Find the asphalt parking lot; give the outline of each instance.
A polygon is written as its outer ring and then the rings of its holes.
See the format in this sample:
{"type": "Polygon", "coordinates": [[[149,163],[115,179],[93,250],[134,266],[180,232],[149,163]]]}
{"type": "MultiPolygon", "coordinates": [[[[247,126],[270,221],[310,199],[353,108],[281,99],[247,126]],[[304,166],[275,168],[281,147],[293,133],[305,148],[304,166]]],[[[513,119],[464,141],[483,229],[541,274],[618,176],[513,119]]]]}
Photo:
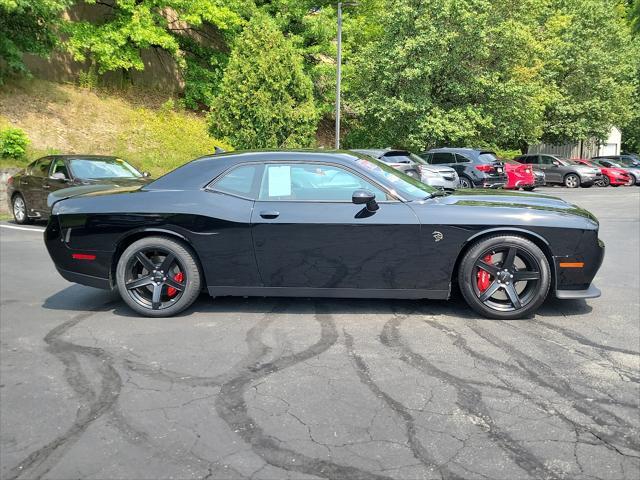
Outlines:
{"type": "Polygon", "coordinates": [[[159,319],[136,318],[115,294],[68,283],[57,274],[45,250],[39,226],[17,229],[0,226],[1,269],[0,276],[0,474],[3,479],[55,478],[136,479],[169,478],[271,479],[342,478],[354,479],[493,478],[638,479],[640,469],[640,187],[596,189],[544,188],[542,192],[557,195],[596,213],[602,223],[600,236],[607,245],[606,259],[595,281],[604,296],[590,301],[548,301],[533,320],[493,321],[476,317],[462,302],[212,298],[204,296],[180,318],[159,319]]]}

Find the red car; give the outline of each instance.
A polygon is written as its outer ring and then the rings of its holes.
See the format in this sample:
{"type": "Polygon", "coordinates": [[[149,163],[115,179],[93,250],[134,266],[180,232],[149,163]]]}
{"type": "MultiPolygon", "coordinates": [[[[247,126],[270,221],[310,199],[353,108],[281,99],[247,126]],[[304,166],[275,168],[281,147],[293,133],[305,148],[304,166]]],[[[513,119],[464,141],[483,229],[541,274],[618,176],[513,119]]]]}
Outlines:
{"type": "Polygon", "coordinates": [[[576,159],[572,159],[573,162],[600,169],[603,179],[596,183],[597,186],[605,187],[610,185],[616,187],[623,185],[630,185],[634,183],[632,178],[628,172],[622,168],[606,167],[601,164],[596,160],[576,159]]]}
{"type": "Polygon", "coordinates": [[[532,190],[535,185],[535,175],[530,165],[520,163],[514,160],[504,160],[505,170],[507,177],[507,183],[504,188],[507,189],[518,189],[523,188],[526,190],[532,190]]]}

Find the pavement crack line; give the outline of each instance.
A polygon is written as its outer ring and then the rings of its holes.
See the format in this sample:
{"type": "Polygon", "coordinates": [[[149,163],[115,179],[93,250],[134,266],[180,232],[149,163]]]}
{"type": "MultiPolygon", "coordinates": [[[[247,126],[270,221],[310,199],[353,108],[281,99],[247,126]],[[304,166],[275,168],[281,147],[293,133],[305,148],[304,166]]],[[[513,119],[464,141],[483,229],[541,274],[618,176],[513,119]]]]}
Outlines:
{"type": "MultiPolygon", "coordinates": [[[[634,427],[618,416],[594,402],[585,402],[583,395],[573,389],[564,379],[558,378],[557,374],[546,365],[538,360],[516,349],[512,345],[497,337],[485,329],[472,322],[466,325],[485,341],[504,352],[515,361],[515,365],[510,366],[511,369],[516,368],[520,375],[524,376],[531,382],[553,391],[560,396],[571,400],[573,409],[589,418],[600,427],[617,430],[621,427],[632,431],[630,432],[619,431],[617,436],[604,433],[598,433],[597,438],[606,439],[606,445],[619,453],[619,448],[615,447],[615,443],[622,443],[626,447],[636,452],[640,452],[640,444],[637,439],[637,433],[633,434],[634,427]],[[542,373],[547,373],[543,378],[542,373]]],[[[593,434],[589,429],[581,428],[593,434]]]]}
{"type": "Polygon", "coordinates": [[[244,395],[253,382],[257,382],[271,375],[324,353],[337,342],[338,332],[333,318],[316,303],[314,318],[321,326],[321,334],[317,342],[300,352],[278,357],[268,362],[259,362],[270,350],[262,341],[262,335],[274,317],[267,318],[248,332],[246,342],[256,358],[244,371],[238,371],[234,377],[227,380],[221,387],[220,393],[216,400],[215,405],[218,414],[252,449],[258,455],[268,464],[286,471],[302,473],[335,480],[341,480],[347,478],[351,480],[388,480],[388,477],[361,470],[355,467],[337,464],[329,461],[310,457],[281,446],[278,439],[265,433],[257,423],[249,414],[244,395]]]}
{"type": "Polygon", "coordinates": [[[546,467],[545,463],[499,427],[495,423],[483,401],[481,392],[463,379],[440,369],[421,355],[413,351],[401,337],[400,327],[406,316],[400,316],[396,315],[385,324],[380,335],[380,340],[383,345],[398,352],[400,359],[414,368],[436,378],[455,389],[457,397],[457,405],[468,415],[476,420],[475,424],[484,431],[489,438],[498,446],[524,471],[532,477],[552,479],[559,478],[556,473],[546,467]]]}
{"type": "Polygon", "coordinates": [[[430,469],[437,471],[442,479],[460,479],[464,477],[452,472],[445,464],[438,463],[429,453],[420,440],[415,420],[406,407],[401,403],[397,401],[379,387],[374,381],[367,365],[363,358],[355,352],[353,338],[350,334],[343,330],[347,352],[351,359],[359,379],[376,397],[381,399],[404,423],[409,445],[413,455],[421,464],[430,469]]]}

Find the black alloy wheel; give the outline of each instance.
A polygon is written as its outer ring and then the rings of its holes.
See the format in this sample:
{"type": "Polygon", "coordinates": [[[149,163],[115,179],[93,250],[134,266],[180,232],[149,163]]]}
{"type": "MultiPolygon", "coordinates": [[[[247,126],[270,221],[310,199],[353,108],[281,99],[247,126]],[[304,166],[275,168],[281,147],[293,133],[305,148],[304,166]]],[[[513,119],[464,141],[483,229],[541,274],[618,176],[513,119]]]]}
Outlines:
{"type": "Polygon", "coordinates": [[[201,286],[201,275],[194,255],[186,245],[166,237],[147,237],[135,242],[125,250],[119,260],[116,273],[117,284],[121,297],[135,311],[145,316],[160,317],[171,316],[190,306],[199,294],[201,286]]]}
{"type": "Polygon", "coordinates": [[[550,287],[550,268],[545,255],[534,243],[523,237],[508,235],[500,235],[481,240],[468,251],[460,265],[459,276],[460,289],[467,303],[477,312],[486,317],[498,319],[509,319],[522,318],[535,311],[545,299],[550,287]]]}

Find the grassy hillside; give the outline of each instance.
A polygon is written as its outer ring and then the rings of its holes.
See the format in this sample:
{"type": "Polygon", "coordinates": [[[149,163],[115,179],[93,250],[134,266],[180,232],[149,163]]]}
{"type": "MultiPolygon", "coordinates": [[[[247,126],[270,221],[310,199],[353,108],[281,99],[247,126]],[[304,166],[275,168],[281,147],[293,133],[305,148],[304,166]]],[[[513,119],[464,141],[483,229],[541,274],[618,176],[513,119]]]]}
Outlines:
{"type": "Polygon", "coordinates": [[[88,90],[72,85],[54,83],[33,79],[0,86],[0,128],[9,124],[23,129],[32,141],[26,158],[18,161],[3,159],[0,166],[23,165],[40,156],[51,153],[102,154],[120,156],[142,170],[149,170],[153,176],[158,176],[196,157],[213,152],[215,146],[229,147],[207,135],[205,118],[176,108],[173,100],[165,94],[144,92],[115,92],[103,90],[88,90]]]}

